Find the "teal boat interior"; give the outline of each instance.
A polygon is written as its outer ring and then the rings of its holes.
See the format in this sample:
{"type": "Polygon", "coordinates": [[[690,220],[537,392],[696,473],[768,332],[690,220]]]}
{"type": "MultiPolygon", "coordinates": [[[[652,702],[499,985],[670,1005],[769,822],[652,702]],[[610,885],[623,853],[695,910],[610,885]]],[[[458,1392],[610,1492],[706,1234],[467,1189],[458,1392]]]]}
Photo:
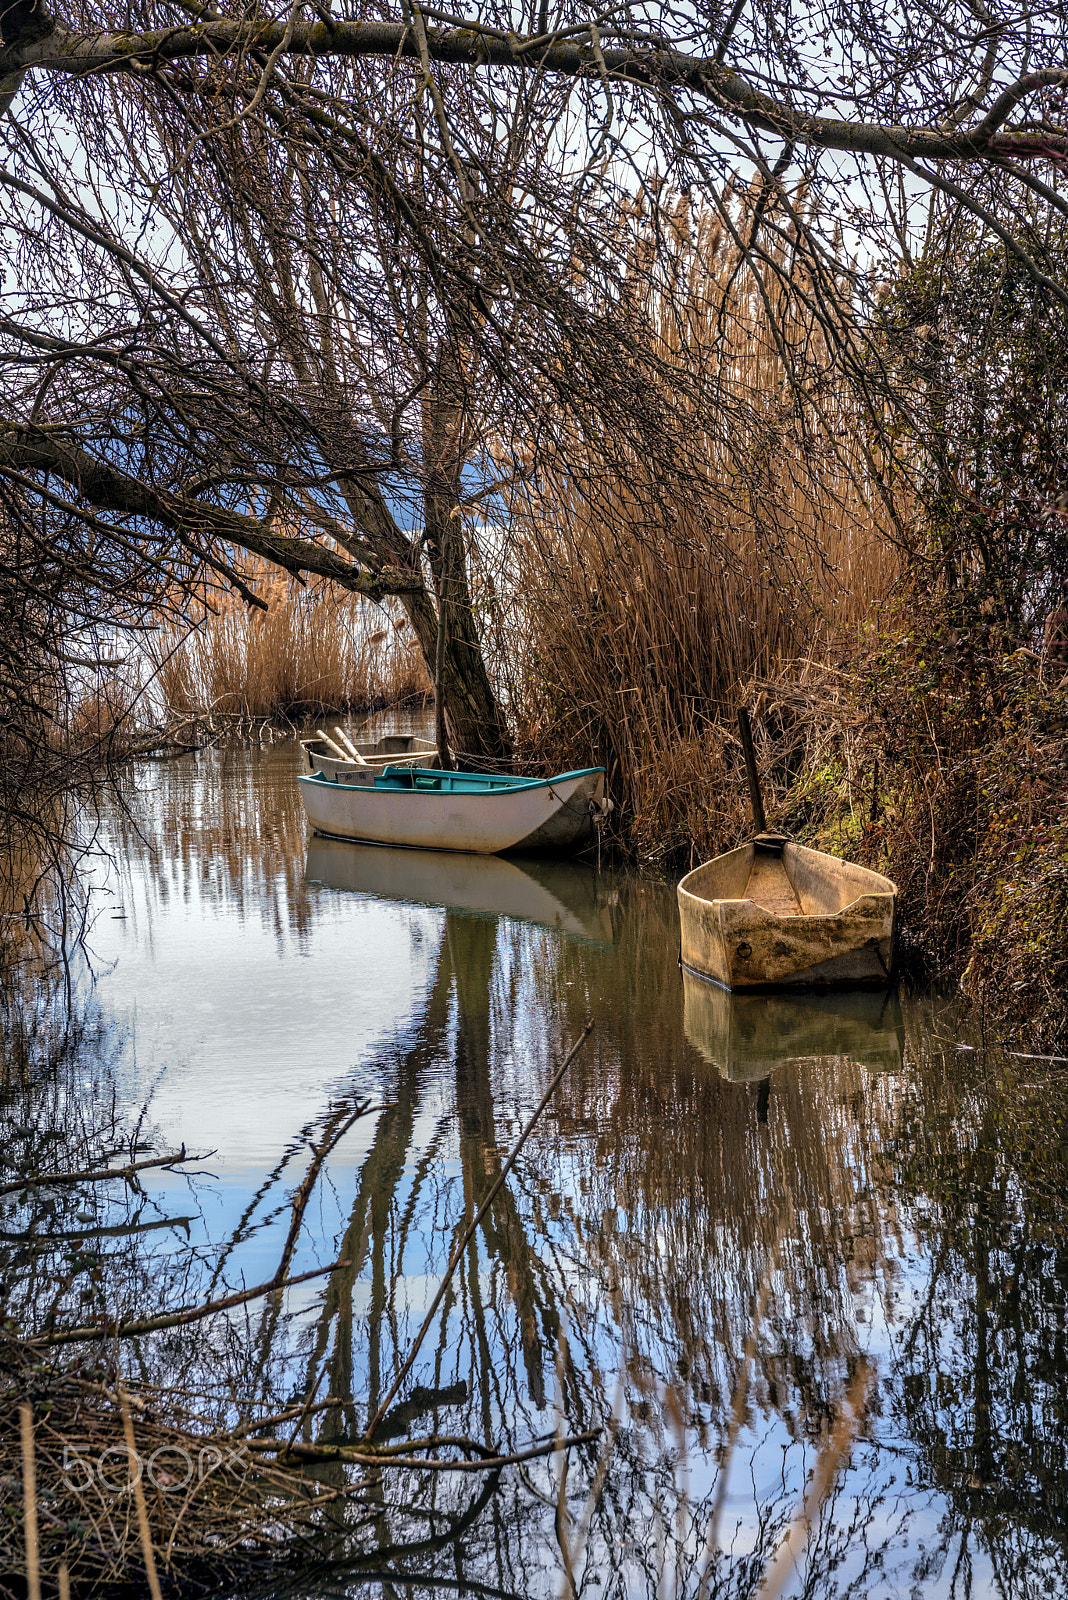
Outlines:
{"type": "MultiPolygon", "coordinates": [[[[429,793],[482,795],[497,792],[543,788],[569,780],[603,772],[604,768],[584,769],[556,775],[550,779],[524,778],[507,775],[388,766],[380,773],[374,775],[373,786],[377,790],[425,792],[429,793]]],[[[310,776],[300,775],[299,782],[321,785],[349,787],[337,777],[318,773],[310,776]]]]}

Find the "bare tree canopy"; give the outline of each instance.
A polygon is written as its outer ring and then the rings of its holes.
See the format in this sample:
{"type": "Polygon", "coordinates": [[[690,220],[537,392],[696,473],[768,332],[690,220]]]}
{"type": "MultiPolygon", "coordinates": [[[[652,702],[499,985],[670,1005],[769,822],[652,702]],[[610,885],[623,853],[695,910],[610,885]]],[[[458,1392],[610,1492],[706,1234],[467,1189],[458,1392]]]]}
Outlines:
{"type": "Polygon", "coordinates": [[[706,196],[761,295],[793,426],[815,426],[833,372],[859,381],[875,428],[900,398],[870,339],[871,287],[918,244],[917,201],[925,193],[976,220],[1063,313],[1068,287],[1046,223],[1063,212],[1062,169],[1068,158],[1068,14],[974,0],[908,8],[822,3],[794,10],[766,0],[721,5],[478,5],[463,15],[413,4],[298,4],[276,15],[178,0],[117,5],[0,0],[0,220],[7,268],[1,329],[7,350],[0,404],[0,491],[24,575],[28,551],[72,575],[139,567],[145,599],[214,574],[254,599],[243,553],[380,598],[397,595],[428,663],[439,669],[454,742],[491,758],[508,750],[507,724],[481,650],[496,598],[473,530],[536,474],[540,440],[564,436],[650,485],[700,476],[698,414],[771,459],[776,419],[719,379],[715,353],[679,364],[686,317],[677,281],[702,270],[681,196],[706,196]],[[826,336],[791,345],[782,296],[802,300],[803,325],[820,324],[826,336]]]}

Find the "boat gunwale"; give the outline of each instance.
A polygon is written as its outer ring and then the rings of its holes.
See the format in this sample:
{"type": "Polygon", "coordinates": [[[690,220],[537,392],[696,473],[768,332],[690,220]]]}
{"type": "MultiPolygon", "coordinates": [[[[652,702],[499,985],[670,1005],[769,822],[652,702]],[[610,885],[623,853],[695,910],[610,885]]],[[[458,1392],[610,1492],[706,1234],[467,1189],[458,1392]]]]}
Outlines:
{"type": "Polygon", "coordinates": [[[786,914],[772,911],[750,896],[740,897],[721,897],[710,899],[682,889],[682,880],[677,887],[689,899],[697,904],[708,906],[731,905],[751,905],[774,922],[791,925],[799,923],[843,917],[857,905],[860,900],[871,899],[896,900],[897,888],[890,891],[865,891],[836,911],[824,912],[804,912],[786,914]]]}
{"type": "MultiPolygon", "coordinates": [[[[735,851],[728,851],[695,866],[678,881],[677,896],[683,896],[699,905],[711,906],[724,905],[751,905],[775,922],[790,924],[844,917],[863,899],[880,898],[896,901],[899,890],[893,880],[873,869],[840,857],[836,857],[795,840],[788,840],[787,843],[837,865],[846,865],[869,875],[889,887],[863,890],[839,909],[834,911],[785,914],[773,912],[749,895],[708,897],[685,887],[688,880],[735,851]]],[[[752,844],[750,839],[734,849],[743,849],[752,844]]]]}
{"type": "Polygon", "coordinates": [[[328,777],[323,773],[297,774],[298,782],[312,784],[332,789],[340,787],[358,793],[369,790],[377,794],[421,795],[428,798],[458,797],[466,795],[479,798],[493,798],[555,786],[572,780],[606,773],[604,766],[556,774],[546,779],[512,778],[505,774],[452,773],[439,769],[404,766],[395,769],[387,767],[381,772],[376,771],[373,783],[343,784],[338,776],[328,777]],[[448,777],[497,779],[497,786],[487,783],[485,787],[477,786],[469,790],[440,788],[415,788],[414,778],[420,774],[439,781],[448,777]],[[402,782],[395,785],[377,782],[395,775],[413,778],[412,785],[402,782]]]}

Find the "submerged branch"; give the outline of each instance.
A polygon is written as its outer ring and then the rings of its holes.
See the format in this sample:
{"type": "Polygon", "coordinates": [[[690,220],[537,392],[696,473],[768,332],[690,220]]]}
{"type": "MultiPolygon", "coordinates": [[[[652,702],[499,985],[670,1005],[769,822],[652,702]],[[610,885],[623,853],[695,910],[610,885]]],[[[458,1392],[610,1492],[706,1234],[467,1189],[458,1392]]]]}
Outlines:
{"type": "Polygon", "coordinates": [[[18,1181],[0,1185],[0,1195],[18,1193],[41,1186],[68,1185],[89,1182],[101,1182],[132,1178],[134,1174],[148,1169],[170,1167],[193,1158],[187,1156],[184,1143],[180,1151],[166,1156],[129,1163],[121,1168],[99,1169],[90,1168],[79,1171],[27,1175],[18,1181]]]}
{"type": "Polygon", "coordinates": [[[222,1298],[154,1317],[123,1322],[104,1316],[97,1324],[61,1330],[48,1334],[38,1335],[28,1342],[36,1348],[49,1348],[107,1338],[122,1339],[195,1323],[207,1317],[325,1275],[350,1265],[346,1260],[280,1280],[276,1277],[255,1287],[222,1298]]]}
{"type": "Polygon", "coordinates": [[[264,1440],[250,1441],[248,1448],[260,1452],[277,1451],[276,1463],[284,1464],[291,1459],[302,1464],[334,1461],[378,1468],[393,1467],[433,1472],[468,1472],[495,1471],[503,1467],[550,1455],[570,1447],[597,1440],[601,1430],[589,1430],[576,1435],[547,1440],[524,1450],[501,1455],[491,1454],[471,1440],[453,1441],[426,1440],[426,1449],[445,1443],[460,1443],[463,1447],[479,1451],[478,1459],[446,1461],[405,1456],[341,1445],[264,1440]]]}

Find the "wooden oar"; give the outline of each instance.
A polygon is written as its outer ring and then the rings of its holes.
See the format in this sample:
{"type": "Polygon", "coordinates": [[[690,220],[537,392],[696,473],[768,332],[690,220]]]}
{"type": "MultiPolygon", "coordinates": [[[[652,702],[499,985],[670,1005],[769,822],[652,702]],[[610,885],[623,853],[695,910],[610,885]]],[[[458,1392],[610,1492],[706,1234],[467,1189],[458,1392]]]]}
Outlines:
{"type": "Polygon", "coordinates": [[[369,764],[357,750],[346,732],[339,726],[333,730],[349,753],[353,761],[358,765],[365,766],[369,764]]]}
{"type": "Polygon", "coordinates": [[[347,752],[328,735],[321,729],[317,729],[316,734],[319,739],[323,741],[336,758],[348,763],[351,759],[347,752]]]}
{"type": "Polygon", "coordinates": [[[738,723],[746,766],[756,833],[761,836],[766,833],[766,823],[748,711],[744,706],[738,710],[738,723]]]}

